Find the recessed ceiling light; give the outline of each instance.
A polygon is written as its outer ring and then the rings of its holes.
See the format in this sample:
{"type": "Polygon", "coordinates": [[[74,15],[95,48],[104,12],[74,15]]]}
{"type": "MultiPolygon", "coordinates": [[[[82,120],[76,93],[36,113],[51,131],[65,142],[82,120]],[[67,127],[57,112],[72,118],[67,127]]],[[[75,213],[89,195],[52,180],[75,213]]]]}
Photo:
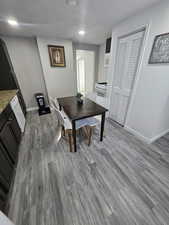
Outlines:
{"type": "Polygon", "coordinates": [[[10,24],[12,26],[18,26],[19,25],[17,21],[14,19],[9,19],[7,20],[8,24],[10,24]]]}
{"type": "Polygon", "coordinates": [[[78,0],[66,0],[66,4],[70,5],[71,6],[76,6],[78,4],[78,0]]]}
{"type": "Polygon", "coordinates": [[[82,36],[85,35],[85,31],[83,30],[81,30],[77,33],[80,33],[78,34],[82,36]]]}

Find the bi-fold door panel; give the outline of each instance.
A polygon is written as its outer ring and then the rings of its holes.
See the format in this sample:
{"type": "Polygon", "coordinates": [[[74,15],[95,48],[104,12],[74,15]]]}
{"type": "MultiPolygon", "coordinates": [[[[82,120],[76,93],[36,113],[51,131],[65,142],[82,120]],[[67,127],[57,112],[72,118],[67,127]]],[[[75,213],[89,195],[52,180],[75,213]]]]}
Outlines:
{"type": "Polygon", "coordinates": [[[117,53],[116,65],[115,70],[115,74],[112,90],[112,97],[113,101],[111,103],[110,114],[113,119],[119,122],[118,117],[118,113],[119,115],[118,109],[119,109],[121,104],[120,99],[120,95],[122,84],[123,79],[125,70],[125,63],[126,63],[124,59],[126,58],[127,43],[122,40],[122,41],[119,42],[117,53]],[[117,73],[118,75],[117,77],[116,75],[117,73]]]}
{"type": "Polygon", "coordinates": [[[123,125],[124,125],[126,117],[130,98],[137,69],[138,62],[140,54],[140,50],[141,48],[144,31],[139,32],[126,37],[122,38],[119,39],[116,57],[115,74],[112,90],[112,94],[110,112],[110,116],[119,123],[123,125]]]}
{"type": "Polygon", "coordinates": [[[127,69],[125,75],[123,84],[123,88],[128,90],[129,92],[132,89],[135,77],[137,71],[137,67],[139,59],[141,47],[142,42],[143,34],[144,33],[140,32],[131,39],[130,40],[130,48],[128,58],[128,62],[127,69]]]}

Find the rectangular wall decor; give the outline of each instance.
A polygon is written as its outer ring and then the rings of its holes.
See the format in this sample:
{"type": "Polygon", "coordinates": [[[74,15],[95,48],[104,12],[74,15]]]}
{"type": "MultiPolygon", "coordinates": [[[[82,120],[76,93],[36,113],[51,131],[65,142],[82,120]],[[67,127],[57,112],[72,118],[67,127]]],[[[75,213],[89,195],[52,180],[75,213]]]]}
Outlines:
{"type": "Polygon", "coordinates": [[[149,64],[156,64],[165,63],[169,63],[169,33],[164,33],[166,34],[161,34],[156,36],[154,41],[150,57],[149,62],[149,64]]]}
{"type": "Polygon", "coordinates": [[[64,46],[60,46],[48,45],[49,56],[50,58],[50,63],[52,67],[65,67],[66,65],[65,59],[65,55],[64,46]]]}

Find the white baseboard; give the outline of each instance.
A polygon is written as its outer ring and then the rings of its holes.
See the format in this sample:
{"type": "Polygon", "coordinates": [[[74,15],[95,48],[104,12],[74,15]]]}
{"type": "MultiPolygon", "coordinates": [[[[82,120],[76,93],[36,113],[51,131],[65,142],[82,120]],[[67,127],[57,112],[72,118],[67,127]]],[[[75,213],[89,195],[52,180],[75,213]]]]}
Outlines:
{"type": "Polygon", "coordinates": [[[169,129],[168,129],[164,131],[152,138],[151,139],[151,143],[153,143],[155,141],[168,133],[169,133],[169,129]]]}
{"type": "Polygon", "coordinates": [[[28,112],[38,110],[38,107],[30,107],[29,109],[28,107],[26,111],[28,112]]]}
{"type": "Polygon", "coordinates": [[[134,135],[139,139],[148,144],[151,144],[151,139],[148,138],[144,136],[140,133],[132,128],[131,128],[127,126],[125,126],[124,129],[126,129],[126,130],[134,135]]]}
{"type": "Polygon", "coordinates": [[[132,128],[126,126],[126,127],[123,128],[125,129],[129,132],[131,133],[144,142],[148,144],[150,144],[154,142],[161,137],[168,133],[169,133],[169,129],[166,130],[157,135],[152,138],[148,138],[144,136],[140,133],[132,128]]]}

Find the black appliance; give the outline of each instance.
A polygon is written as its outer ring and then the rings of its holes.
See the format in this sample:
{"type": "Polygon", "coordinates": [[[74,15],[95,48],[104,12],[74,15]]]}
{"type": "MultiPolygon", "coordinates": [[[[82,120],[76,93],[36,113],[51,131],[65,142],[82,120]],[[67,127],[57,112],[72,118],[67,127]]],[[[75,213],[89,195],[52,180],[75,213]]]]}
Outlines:
{"type": "Polygon", "coordinates": [[[111,42],[112,38],[111,37],[107,39],[106,42],[106,48],[105,53],[110,53],[111,47],[111,42]]]}
{"type": "Polygon", "coordinates": [[[42,115],[50,113],[50,109],[47,105],[46,107],[45,99],[43,93],[36,93],[35,96],[36,100],[38,104],[39,109],[38,112],[39,110],[39,115],[42,115]]]}

